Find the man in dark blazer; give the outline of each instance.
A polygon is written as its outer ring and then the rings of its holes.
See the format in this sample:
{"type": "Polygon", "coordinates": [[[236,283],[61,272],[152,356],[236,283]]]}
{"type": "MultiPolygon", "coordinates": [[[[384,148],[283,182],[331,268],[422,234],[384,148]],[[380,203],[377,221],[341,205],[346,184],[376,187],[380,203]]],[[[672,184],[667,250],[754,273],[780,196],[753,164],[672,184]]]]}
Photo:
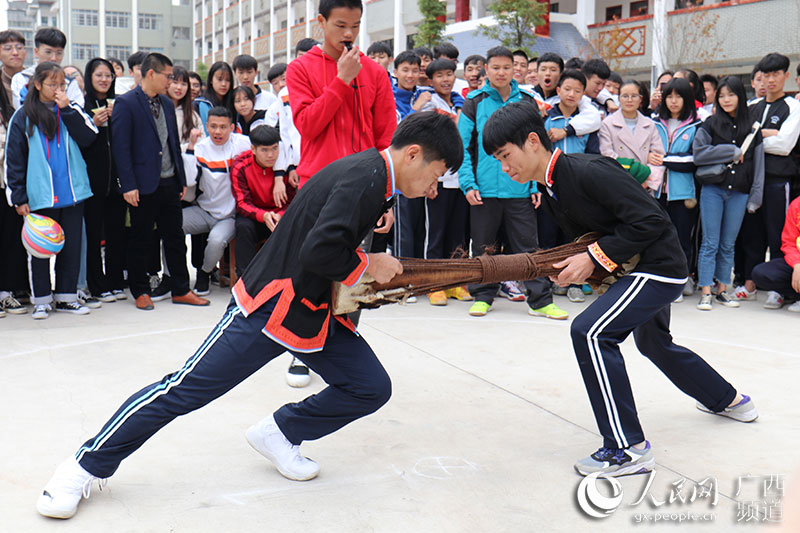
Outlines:
{"type": "Polygon", "coordinates": [[[142,81],[135,89],[117,98],[111,120],[114,135],[112,149],[118,172],[120,189],[126,202],[130,205],[131,226],[128,267],[131,291],[138,309],[151,310],[153,305],[146,271],[150,252],[153,248],[154,228],[156,224],[164,244],[165,254],[170,273],[172,299],[173,303],[205,306],[209,301],[198,297],[189,290],[189,277],[186,265],[186,248],[183,230],[181,201],[186,189],[186,183],[174,106],[165,95],[172,77],[172,63],[165,55],[151,52],[141,65],[142,81]]]}

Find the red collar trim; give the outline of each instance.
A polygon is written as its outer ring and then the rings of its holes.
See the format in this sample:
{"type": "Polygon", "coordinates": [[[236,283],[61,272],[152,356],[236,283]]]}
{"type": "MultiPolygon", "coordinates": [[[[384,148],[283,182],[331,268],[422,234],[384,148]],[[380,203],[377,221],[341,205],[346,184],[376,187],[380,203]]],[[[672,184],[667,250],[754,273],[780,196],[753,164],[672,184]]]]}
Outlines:
{"type": "Polygon", "coordinates": [[[562,152],[559,148],[556,148],[551,157],[546,168],[546,185],[552,188],[553,182],[552,176],[555,164],[562,152]]]}
{"type": "Polygon", "coordinates": [[[387,200],[393,196],[395,192],[392,173],[393,167],[386,150],[379,152],[384,161],[386,167],[387,175],[387,186],[386,190],[385,199],[387,200]]]}

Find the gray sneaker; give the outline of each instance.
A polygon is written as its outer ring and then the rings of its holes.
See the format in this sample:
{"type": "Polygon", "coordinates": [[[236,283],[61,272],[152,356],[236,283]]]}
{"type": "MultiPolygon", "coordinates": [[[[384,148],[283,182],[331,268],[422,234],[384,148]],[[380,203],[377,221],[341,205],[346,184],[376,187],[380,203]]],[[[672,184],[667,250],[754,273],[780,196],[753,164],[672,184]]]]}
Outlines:
{"type": "Polygon", "coordinates": [[[690,278],[685,285],[682,291],[682,295],[685,296],[691,296],[694,294],[695,290],[694,281],[690,278]]]}
{"type": "Polygon", "coordinates": [[[740,304],[738,301],[734,300],[730,297],[726,291],[722,291],[717,294],[715,298],[717,302],[724,306],[732,308],[739,308],[740,304]]]}
{"type": "Polygon", "coordinates": [[[591,455],[575,463],[574,468],[579,474],[586,476],[597,472],[607,477],[613,477],[650,472],[655,464],[653,453],[649,441],[645,441],[647,445],[641,451],[633,447],[618,449],[602,447],[591,455]]]}
{"type": "Polygon", "coordinates": [[[578,303],[585,302],[585,296],[581,288],[579,287],[570,286],[567,291],[567,296],[570,302],[578,303]]]}
{"type": "Polygon", "coordinates": [[[713,302],[711,294],[702,294],[699,302],[697,305],[697,309],[701,310],[708,311],[712,310],[712,302],[713,302]]]}
{"type": "Polygon", "coordinates": [[[567,295],[568,289],[568,287],[563,287],[554,284],[552,288],[552,294],[555,295],[563,296],[567,295]]]}
{"type": "Polygon", "coordinates": [[[697,409],[707,413],[723,416],[742,422],[748,423],[754,421],[759,417],[754,403],[748,395],[743,395],[743,399],[738,403],[730,407],[726,407],[722,412],[715,412],[699,402],[696,405],[697,409]]]}

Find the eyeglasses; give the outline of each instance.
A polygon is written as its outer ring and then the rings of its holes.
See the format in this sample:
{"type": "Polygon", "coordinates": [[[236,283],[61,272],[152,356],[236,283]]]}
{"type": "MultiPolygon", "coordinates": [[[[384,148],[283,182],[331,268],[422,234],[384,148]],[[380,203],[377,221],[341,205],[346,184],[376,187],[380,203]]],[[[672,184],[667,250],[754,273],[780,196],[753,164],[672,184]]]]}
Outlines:
{"type": "Polygon", "coordinates": [[[2,51],[7,52],[15,51],[20,52],[21,52],[25,50],[25,46],[20,44],[16,45],[2,45],[2,51]]]}
{"type": "Polygon", "coordinates": [[[619,95],[619,99],[622,100],[633,100],[641,98],[641,94],[626,94],[624,95],[619,95]]]}
{"type": "Polygon", "coordinates": [[[174,75],[172,73],[168,74],[167,74],[162,71],[156,71],[156,73],[165,75],[169,81],[172,81],[174,79],[174,75]]]}
{"type": "Polygon", "coordinates": [[[59,84],[51,83],[44,83],[43,86],[50,88],[54,90],[56,89],[60,89],[64,90],[68,87],[66,83],[59,84]]]}
{"type": "Polygon", "coordinates": [[[96,73],[92,76],[101,79],[113,79],[114,75],[107,73],[96,73]]]}

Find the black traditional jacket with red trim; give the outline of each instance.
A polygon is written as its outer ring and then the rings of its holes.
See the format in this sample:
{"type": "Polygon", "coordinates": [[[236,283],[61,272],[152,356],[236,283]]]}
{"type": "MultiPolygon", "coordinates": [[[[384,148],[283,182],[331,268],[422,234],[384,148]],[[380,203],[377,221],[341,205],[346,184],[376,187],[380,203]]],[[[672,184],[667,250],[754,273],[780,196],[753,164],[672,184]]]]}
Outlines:
{"type": "Polygon", "coordinates": [[[596,265],[610,272],[639,253],[640,259],[633,272],[646,274],[672,282],[683,280],[688,276],[686,259],[679,242],[677,232],[665,210],[615,160],[597,155],[583,154],[564,154],[556,148],[546,170],[546,187],[539,185],[544,206],[553,214],[563,231],[572,239],[588,232],[597,232],[603,236],[588,249],[596,265]]]}
{"type": "MultiPolygon", "coordinates": [[[[386,154],[373,148],[335,161],[314,175],[300,190],[265,244],[251,262],[233,289],[234,298],[244,314],[249,315],[272,299],[274,308],[263,330],[264,334],[289,349],[301,352],[322,351],[327,336],[331,315],[330,307],[332,282],[337,281],[349,286],[355,285],[367,268],[369,258],[359,245],[391,205],[394,192],[391,165],[386,154]]],[[[353,331],[355,327],[346,316],[335,316],[337,320],[353,331]]]]}

